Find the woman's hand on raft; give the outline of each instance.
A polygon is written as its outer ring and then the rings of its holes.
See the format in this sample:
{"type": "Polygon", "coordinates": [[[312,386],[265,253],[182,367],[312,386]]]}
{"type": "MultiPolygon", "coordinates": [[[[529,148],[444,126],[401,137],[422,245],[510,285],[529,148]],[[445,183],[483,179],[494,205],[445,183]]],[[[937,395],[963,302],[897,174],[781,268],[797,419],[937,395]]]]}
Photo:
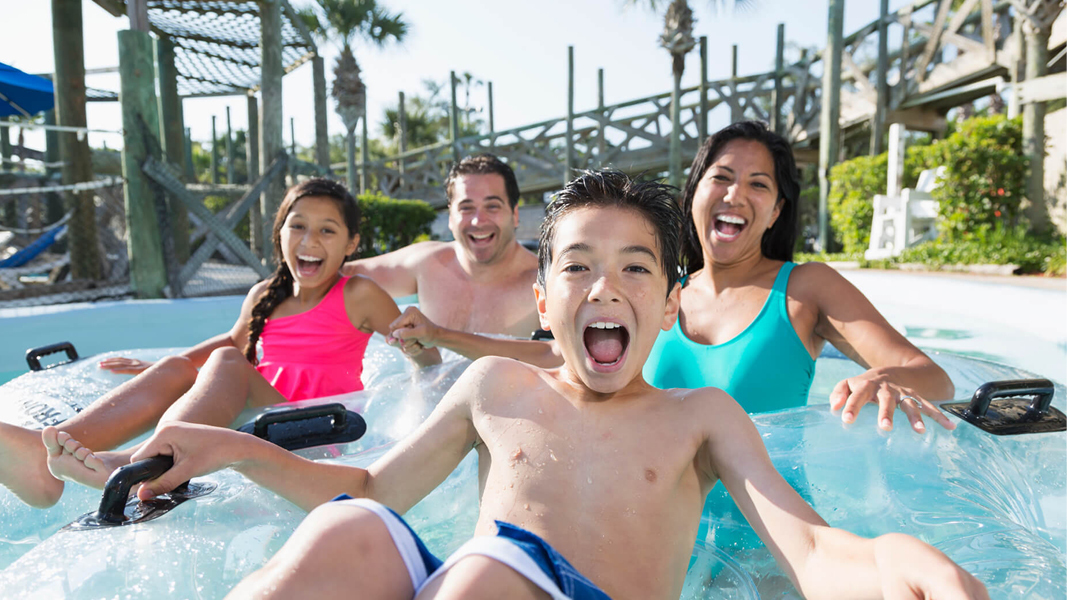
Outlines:
{"type": "Polygon", "coordinates": [[[426,348],[432,348],[436,346],[436,339],[439,327],[429,319],[416,307],[408,307],[401,315],[390,324],[391,333],[386,342],[391,345],[400,347],[402,351],[411,356],[416,354],[426,348]]]}
{"type": "Polygon", "coordinates": [[[907,417],[914,431],[921,434],[926,432],[926,428],[922,415],[926,415],[946,429],[951,430],[956,427],[937,406],[905,387],[893,383],[887,376],[872,369],[860,375],[842,380],[835,387],[830,396],[830,406],[833,411],[843,410],[841,417],[844,423],[851,424],[856,418],[861,408],[867,403],[876,402],[879,407],[877,424],[879,428],[885,431],[892,430],[896,407],[900,407],[907,417]]]}
{"type": "Polygon", "coordinates": [[[874,556],[880,577],[882,596],[888,599],[989,600],[989,595],[983,583],[956,564],[940,551],[910,536],[899,534],[887,534],[874,539],[874,556]]]}
{"type": "Polygon", "coordinates": [[[101,360],[98,364],[99,368],[110,371],[117,374],[125,374],[136,375],[146,370],[154,364],[152,361],[145,361],[137,359],[124,357],[111,357],[101,360]]]}

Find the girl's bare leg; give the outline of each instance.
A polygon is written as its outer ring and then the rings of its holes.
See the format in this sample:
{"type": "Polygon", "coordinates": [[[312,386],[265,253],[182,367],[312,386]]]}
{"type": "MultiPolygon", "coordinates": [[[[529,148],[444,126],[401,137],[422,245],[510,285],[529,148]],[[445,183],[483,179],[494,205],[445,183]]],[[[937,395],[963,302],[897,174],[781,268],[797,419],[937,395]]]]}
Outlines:
{"type": "MultiPolygon", "coordinates": [[[[180,421],[225,427],[231,424],[244,408],[265,406],[287,401],[247,361],[240,351],[231,346],[213,351],[201,370],[193,386],[164,412],[159,422],[180,421]]],[[[56,477],[71,480],[92,487],[101,488],[114,470],[128,463],[137,446],[116,452],[89,452],[89,446],[65,430],[61,432],[55,428],[47,428],[40,434],[48,451],[48,466],[56,477]]]]}
{"type": "MultiPolygon", "coordinates": [[[[144,372],[119,386],[61,425],[62,429],[81,440],[88,448],[105,449],[113,448],[145,432],[155,424],[169,407],[191,387],[196,379],[197,370],[189,360],[181,357],[168,357],[159,361],[144,372]]],[[[48,471],[46,450],[41,446],[42,432],[6,424],[0,424],[0,484],[6,486],[19,498],[32,506],[44,508],[55,504],[62,494],[63,482],[54,478],[48,471]]]]}

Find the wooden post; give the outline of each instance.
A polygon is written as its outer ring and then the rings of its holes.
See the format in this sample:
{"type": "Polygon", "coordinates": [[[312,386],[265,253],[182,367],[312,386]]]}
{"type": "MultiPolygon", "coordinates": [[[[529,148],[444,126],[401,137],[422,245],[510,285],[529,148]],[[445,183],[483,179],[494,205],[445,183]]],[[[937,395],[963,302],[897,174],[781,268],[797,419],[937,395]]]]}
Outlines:
{"type": "Polygon", "coordinates": [[[602,120],[598,123],[598,151],[597,162],[598,166],[603,167],[603,162],[606,151],[606,125],[604,121],[607,120],[605,108],[604,87],[604,68],[598,68],[598,108],[599,114],[602,120]]]}
{"type": "MultiPolygon", "coordinates": [[[[157,39],[155,46],[159,85],[158,113],[160,124],[160,137],[166,162],[180,167],[184,160],[184,130],[181,111],[181,101],[178,95],[177,84],[177,71],[175,67],[175,50],[173,42],[169,37],[164,36],[157,39]]],[[[167,194],[167,205],[174,242],[175,258],[180,263],[187,261],[190,253],[189,242],[189,222],[186,208],[179,199],[167,194]]]]}
{"type": "Polygon", "coordinates": [[[192,151],[191,128],[185,128],[184,133],[184,150],[185,154],[184,165],[184,171],[187,181],[192,182],[196,182],[196,177],[193,164],[192,151]]]}
{"type": "MultiPolygon", "coordinates": [[[[52,19],[55,74],[53,79],[54,85],[56,119],[59,126],[86,127],[86,98],[82,12],[82,0],[52,0],[52,19]]],[[[71,274],[74,279],[99,279],[101,271],[93,197],[91,191],[68,194],[73,213],[68,229],[68,236],[71,260],[71,274]]],[[[87,137],[73,132],[61,132],[58,137],[64,184],[71,184],[93,180],[92,162],[87,137]]]]}
{"type": "Polygon", "coordinates": [[[785,40],[785,23],[779,23],[777,29],[777,39],[775,65],[774,90],[770,128],[781,136],[783,134],[784,126],[782,113],[783,97],[784,58],[785,40]]]}
{"type": "Polygon", "coordinates": [[[671,129],[669,141],[669,152],[668,157],[669,179],[670,185],[680,188],[682,183],[682,167],[680,142],[681,132],[681,114],[680,110],[681,96],[681,73],[673,73],[673,83],[671,95],[670,111],[671,129]]]}
{"type": "Polygon", "coordinates": [[[699,41],[700,65],[699,99],[700,107],[700,117],[698,121],[699,135],[699,144],[703,144],[708,135],[708,97],[707,74],[708,61],[707,40],[707,36],[700,36],[699,41]]]}
{"type": "Polygon", "coordinates": [[[234,136],[233,138],[231,115],[231,110],[228,105],[226,108],[226,124],[227,128],[225,150],[226,148],[226,157],[227,165],[226,169],[227,175],[227,184],[232,184],[236,183],[235,178],[234,136]]]}
{"type": "MultiPolygon", "coordinates": [[[[259,120],[257,99],[253,93],[248,93],[247,98],[247,121],[248,125],[245,148],[248,179],[249,183],[257,181],[260,175],[259,144],[259,130],[258,126],[259,120]]],[[[260,203],[253,203],[249,212],[250,225],[249,229],[250,235],[249,241],[252,252],[262,259],[263,238],[264,232],[262,215],[260,203]]]]}
{"type": "Polygon", "coordinates": [[[458,164],[460,160],[460,150],[457,142],[459,135],[459,121],[457,99],[457,88],[456,90],[457,79],[454,71],[450,71],[450,81],[451,99],[449,116],[450,120],[450,141],[452,146],[453,156],[453,161],[458,164]]]}
{"type": "Polygon", "coordinates": [[[878,48],[876,72],[876,99],[875,112],[872,118],[871,127],[870,155],[880,155],[884,148],[885,126],[886,115],[888,108],[888,83],[887,79],[888,65],[888,25],[889,11],[888,0],[881,0],[878,30],[878,48]]]}
{"type": "Polygon", "coordinates": [[[130,30],[136,31],[149,32],[150,28],[147,12],[147,0],[128,0],[127,5],[127,14],[129,18],[130,30]]]}
{"type": "Polygon", "coordinates": [[[1021,104],[1019,100],[1018,85],[1025,77],[1024,57],[1025,53],[1025,44],[1022,29],[1022,18],[1017,18],[1012,21],[1013,29],[1011,35],[1015,52],[1009,65],[1009,73],[1012,83],[1007,104],[1007,115],[1009,119],[1018,117],[1021,110],[1021,104]]]}
{"type": "Polygon", "coordinates": [[[490,150],[495,152],[495,126],[494,115],[493,92],[493,84],[490,80],[487,85],[488,101],[488,116],[489,140],[490,150]]]}
{"type": "MultiPolygon", "coordinates": [[[[51,164],[60,163],[59,132],[52,130],[45,130],[45,162],[51,164]]],[[[46,223],[50,224],[56,222],[62,218],[64,214],[63,203],[60,194],[55,192],[49,192],[47,196],[46,223]]],[[[55,110],[48,110],[43,117],[46,125],[56,125],[55,110]]],[[[59,167],[45,166],[45,174],[50,178],[60,171],[59,167]]],[[[67,246],[63,245],[57,251],[67,246]]]]}
{"type": "MultiPolygon", "coordinates": [[[[1045,102],[1027,102],[1023,107],[1023,150],[1029,160],[1030,172],[1027,182],[1027,197],[1029,204],[1026,210],[1032,232],[1043,233],[1049,228],[1049,220],[1048,207],[1045,201],[1044,174],[1045,142],[1045,132],[1044,123],[1046,111],[1045,102]]],[[[1039,28],[1027,23],[1024,31],[1026,51],[1025,75],[1028,81],[1035,80],[1047,74],[1048,46],[1051,27],[1051,21],[1048,26],[1039,28]]],[[[1023,20],[1017,17],[1017,22],[1023,20]]]]}
{"type": "Polygon", "coordinates": [[[121,85],[120,90],[124,148],[122,156],[127,229],[127,244],[130,266],[130,284],[137,296],[143,298],[163,297],[163,289],[167,282],[161,234],[153,187],[141,167],[153,152],[152,145],[159,129],[159,123],[155,90],[155,74],[152,62],[152,38],[147,32],[128,30],[118,32],[118,39],[121,85]]]}
{"type": "Polygon", "coordinates": [[[295,135],[295,118],[291,116],[290,121],[291,147],[290,153],[293,160],[297,159],[297,147],[295,135]]]}
{"type": "Polygon", "coordinates": [[[568,81],[566,131],[565,162],[563,176],[563,185],[565,186],[570,179],[575,166],[573,117],[574,117],[574,47],[568,45],[568,81]]]}
{"type": "Polygon", "coordinates": [[[398,160],[398,167],[400,187],[403,188],[405,181],[406,169],[405,160],[402,155],[407,151],[407,144],[406,140],[407,134],[407,124],[404,91],[398,92],[398,120],[397,127],[398,149],[401,156],[398,160]]]}
{"type": "MultiPolygon", "coordinates": [[[[0,170],[10,170],[10,165],[6,162],[12,157],[12,149],[10,141],[10,136],[9,127],[5,126],[0,126],[0,170]]],[[[6,118],[0,118],[0,122],[6,122],[9,120],[6,118]]]]}
{"type": "Polygon", "coordinates": [[[210,180],[212,184],[219,184],[218,169],[219,156],[218,147],[218,138],[216,128],[216,116],[212,115],[211,121],[212,139],[212,146],[210,158],[210,180]]]}
{"type": "MultiPolygon", "coordinates": [[[[284,149],[283,134],[282,79],[284,73],[282,59],[282,25],[280,0],[260,0],[261,62],[260,154],[260,173],[265,172],[271,163],[284,149]]],[[[271,235],[274,218],[285,192],[285,175],[283,171],[271,183],[260,199],[263,225],[262,255],[267,262],[272,262],[273,249],[271,235]]]]}
{"type": "Polygon", "coordinates": [[[359,188],[360,194],[365,194],[370,184],[368,176],[368,117],[366,103],[366,95],[363,96],[363,115],[361,119],[361,134],[360,157],[360,186],[359,188]]]}
{"type": "Polygon", "coordinates": [[[819,177],[820,189],[818,219],[818,251],[827,252],[829,238],[828,221],[828,197],[830,189],[829,170],[838,160],[841,71],[842,34],[844,11],[844,0],[829,0],[827,44],[822,57],[823,63],[822,99],[819,137],[819,177]]]}
{"type": "MultiPolygon", "coordinates": [[[[17,214],[16,201],[10,197],[5,199],[0,199],[0,224],[10,227],[17,227],[16,212],[17,214]]],[[[7,171],[11,170],[11,165],[6,162],[12,155],[9,128],[5,126],[0,126],[0,171],[7,171]]],[[[7,122],[8,118],[0,118],[0,122],[7,122]]]]}
{"type": "Polygon", "coordinates": [[[312,60],[313,72],[313,83],[315,126],[315,159],[318,165],[326,169],[330,167],[329,145],[327,121],[328,114],[327,109],[326,90],[324,60],[321,56],[316,55],[312,60]]]}
{"type": "Polygon", "coordinates": [[[738,96],[737,80],[738,76],[738,46],[734,44],[731,51],[731,81],[730,85],[732,96],[734,101],[731,105],[731,123],[737,122],[743,119],[742,110],[740,106],[740,100],[738,96]]]}

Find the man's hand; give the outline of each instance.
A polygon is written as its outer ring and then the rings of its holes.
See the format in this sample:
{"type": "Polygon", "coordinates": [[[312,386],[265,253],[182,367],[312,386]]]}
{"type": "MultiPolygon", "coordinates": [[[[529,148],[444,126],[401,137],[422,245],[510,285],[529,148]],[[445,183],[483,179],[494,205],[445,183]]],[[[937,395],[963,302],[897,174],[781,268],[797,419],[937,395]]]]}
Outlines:
{"type": "Polygon", "coordinates": [[[112,357],[101,360],[98,364],[99,368],[110,371],[117,374],[125,374],[136,375],[146,370],[154,364],[154,362],[124,357],[112,357]]]}
{"type": "Polygon", "coordinates": [[[887,376],[872,369],[858,376],[842,380],[835,387],[830,396],[830,406],[833,411],[844,409],[841,419],[846,423],[852,423],[863,405],[875,401],[879,406],[878,427],[886,431],[892,430],[895,409],[899,406],[907,416],[914,430],[920,434],[925,432],[926,428],[922,418],[924,413],[946,429],[951,430],[956,427],[938,407],[907,388],[893,383],[887,376]]]}
{"type": "Polygon", "coordinates": [[[875,558],[880,576],[883,597],[887,599],[928,600],[988,600],[989,596],[985,586],[971,574],[965,571],[940,551],[910,536],[899,534],[887,534],[875,539],[875,558]]]}
{"type": "Polygon", "coordinates": [[[408,307],[399,317],[390,324],[391,333],[387,341],[391,345],[398,346],[407,354],[413,356],[419,353],[426,348],[432,348],[436,346],[436,341],[440,328],[430,320],[416,307],[408,307]]]}

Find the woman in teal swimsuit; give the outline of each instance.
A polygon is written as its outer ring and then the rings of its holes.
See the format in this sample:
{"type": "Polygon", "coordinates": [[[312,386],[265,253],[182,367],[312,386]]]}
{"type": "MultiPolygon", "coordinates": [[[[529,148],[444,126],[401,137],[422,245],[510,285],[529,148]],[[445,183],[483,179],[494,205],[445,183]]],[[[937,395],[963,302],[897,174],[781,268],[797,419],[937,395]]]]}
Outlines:
{"type": "Polygon", "coordinates": [[[879,403],[879,428],[891,430],[895,408],[900,406],[917,432],[924,432],[923,413],[949,429],[954,427],[931,401],[951,398],[954,386],[943,370],[890,326],[859,290],[833,269],[822,263],[792,263],[800,188],[791,146],[759,122],[734,123],[709,137],[694,160],[681,200],[688,222],[681,251],[688,271],[681,294],[681,310],[674,328],[660,335],[644,368],[645,379],[658,387],[720,387],[729,392],[750,414],[805,405],[814,373],[814,361],[827,341],[868,370],[838,383],[830,397],[831,408],[843,409],[842,420],[852,422],[861,407],[870,401],[879,403]]]}

